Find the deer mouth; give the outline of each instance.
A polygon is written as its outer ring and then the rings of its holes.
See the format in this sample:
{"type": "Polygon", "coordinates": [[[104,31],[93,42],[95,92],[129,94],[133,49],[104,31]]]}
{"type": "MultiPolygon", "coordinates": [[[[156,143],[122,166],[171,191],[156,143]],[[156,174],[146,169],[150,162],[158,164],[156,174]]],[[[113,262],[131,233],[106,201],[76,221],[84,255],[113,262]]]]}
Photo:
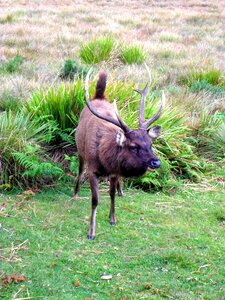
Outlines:
{"type": "Polygon", "coordinates": [[[153,168],[149,167],[147,168],[147,172],[153,172],[155,170],[153,168]]]}

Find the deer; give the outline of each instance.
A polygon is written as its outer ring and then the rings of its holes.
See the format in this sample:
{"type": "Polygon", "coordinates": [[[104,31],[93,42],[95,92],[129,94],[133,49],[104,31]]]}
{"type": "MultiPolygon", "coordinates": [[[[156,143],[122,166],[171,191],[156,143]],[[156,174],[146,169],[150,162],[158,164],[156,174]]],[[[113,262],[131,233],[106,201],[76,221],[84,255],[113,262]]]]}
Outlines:
{"type": "Polygon", "coordinates": [[[144,112],[146,99],[151,82],[151,76],[149,70],[146,65],[149,78],[146,85],[143,90],[137,89],[133,89],[142,96],[141,97],[139,112],[139,128],[134,130],[129,127],[120,116],[115,100],[114,103],[109,103],[105,95],[107,76],[104,72],[99,74],[99,78],[97,82],[95,94],[91,101],[89,97],[89,79],[92,69],[89,70],[85,80],[85,101],[86,105],[82,110],[76,132],[76,142],[78,154],[79,166],[79,170],[74,192],[74,199],[77,199],[80,188],[81,178],[86,165],[91,192],[92,202],[91,218],[88,234],[88,240],[94,240],[96,233],[96,218],[97,208],[99,201],[99,194],[98,189],[100,177],[108,177],[110,185],[109,191],[110,197],[110,207],[109,220],[111,225],[116,225],[115,202],[115,196],[116,190],[121,190],[119,179],[121,177],[129,178],[142,176],[145,172],[153,170],[160,167],[160,161],[153,152],[152,147],[152,143],[161,133],[161,125],[150,127],[160,116],[163,109],[165,98],[164,92],[162,95],[162,101],[158,111],[150,119],[145,121],[144,116],[144,112]]]}

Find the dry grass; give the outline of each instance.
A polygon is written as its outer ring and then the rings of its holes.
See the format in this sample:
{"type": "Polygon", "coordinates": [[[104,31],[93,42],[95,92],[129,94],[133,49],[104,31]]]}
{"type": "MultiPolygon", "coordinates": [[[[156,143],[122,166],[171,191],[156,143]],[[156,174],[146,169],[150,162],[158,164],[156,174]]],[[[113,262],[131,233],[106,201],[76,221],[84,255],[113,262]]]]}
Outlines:
{"type": "MultiPolygon", "coordinates": [[[[195,66],[205,66],[209,64],[213,65],[225,72],[225,61],[224,42],[225,29],[223,22],[225,11],[222,0],[216,1],[202,1],[198,0],[188,1],[134,1],[76,1],[76,5],[73,1],[28,1],[24,0],[18,1],[6,0],[8,1],[0,1],[1,8],[0,15],[0,26],[2,34],[0,36],[0,60],[13,57],[17,52],[25,58],[23,69],[20,75],[4,76],[0,84],[0,89],[4,90],[11,86],[22,86],[24,97],[28,96],[29,92],[43,85],[57,83],[59,70],[65,59],[71,58],[75,59],[79,58],[80,44],[100,35],[113,34],[117,40],[129,44],[141,44],[146,52],[146,61],[152,71],[153,77],[159,86],[164,87],[175,84],[181,73],[186,73],[195,66]]],[[[106,64],[99,65],[99,69],[104,68],[111,72],[112,76],[121,79],[127,78],[137,81],[143,81],[146,77],[143,67],[122,65],[116,59],[106,64]]]]}

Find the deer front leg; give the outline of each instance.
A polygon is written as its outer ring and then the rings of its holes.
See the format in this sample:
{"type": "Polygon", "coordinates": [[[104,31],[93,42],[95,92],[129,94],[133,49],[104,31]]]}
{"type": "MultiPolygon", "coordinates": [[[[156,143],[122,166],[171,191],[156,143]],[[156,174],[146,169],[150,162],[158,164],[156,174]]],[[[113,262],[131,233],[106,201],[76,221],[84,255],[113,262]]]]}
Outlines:
{"type": "Polygon", "coordinates": [[[95,239],[96,225],[96,215],[98,203],[98,181],[97,177],[93,174],[92,174],[90,175],[89,176],[90,185],[92,196],[92,211],[90,225],[88,233],[88,238],[89,240],[93,240],[95,239]]]}
{"type": "Polygon", "coordinates": [[[117,192],[119,197],[123,197],[124,194],[123,193],[121,180],[118,179],[117,182],[117,192]]]}
{"type": "Polygon", "coordinates": [[[110,209],[110,216],[109,214],[110,219],[110,223],[111,225],[115,225],[116,224],[115,207],[115,195],[118,181],[118,177],[111,177],[110,180],[110,198],[111,202],[110,209]]]}

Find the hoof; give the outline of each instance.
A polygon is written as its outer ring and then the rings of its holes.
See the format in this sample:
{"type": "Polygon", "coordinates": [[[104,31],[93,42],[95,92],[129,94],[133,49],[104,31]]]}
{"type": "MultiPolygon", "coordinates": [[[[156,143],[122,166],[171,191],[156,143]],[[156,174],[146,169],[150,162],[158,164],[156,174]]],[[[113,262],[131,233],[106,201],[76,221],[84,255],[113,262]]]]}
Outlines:
{"type": "Polygon", "coordinates": [[[95,236],[91,235],[86,236],[88,237],[88,240],[94,240],[95,238],[95,236]]]}
{"type": "Polygon", "coordinates": [[[78,194],[75,194],[73,197],[74,202],[75,201],[78,200],[78,194]]]}
{"type": "Polygon", "coordinates": [[[124,195],[124,193],[122,192],[118,192],[118,196],[121,197],[125,196],[124,195]]]}
{"type": "Polygon", "coordinates": [[[112,225],[116,225],[116,222],[114,221],[111,222],[110,220],[110,224],[112,225]]]}

